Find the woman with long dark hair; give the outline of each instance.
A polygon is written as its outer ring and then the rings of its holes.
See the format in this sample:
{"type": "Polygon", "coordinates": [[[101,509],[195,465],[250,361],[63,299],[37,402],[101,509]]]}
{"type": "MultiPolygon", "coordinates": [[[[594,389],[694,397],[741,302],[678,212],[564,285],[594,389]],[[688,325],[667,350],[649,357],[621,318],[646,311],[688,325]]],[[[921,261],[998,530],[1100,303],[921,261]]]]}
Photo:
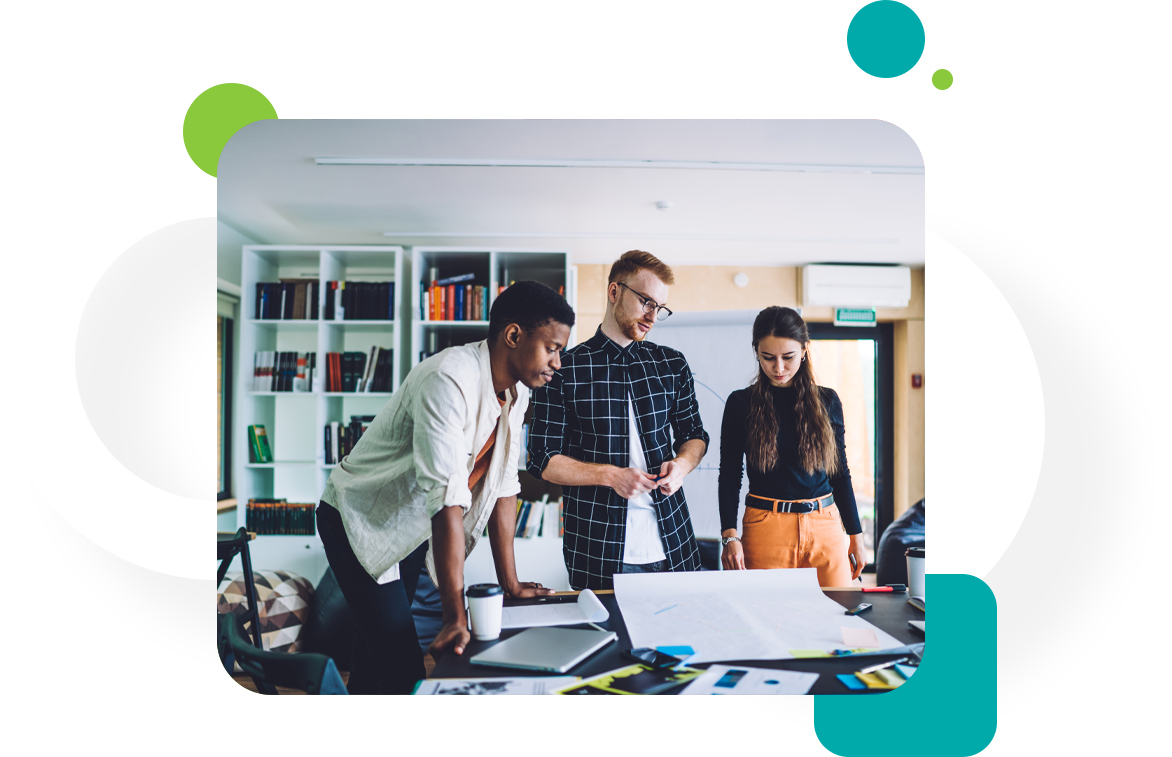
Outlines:
{"type": "Polygon", "coordinates": [[[754,322],[752,343],[759,371],[750,387],[730,394],[723,417],[718,491],[723,545],[722,564],[725,569],[816,568],[820,586],[846,586],[861,573],[866,563],[860,524],[845,453],[842,403],[834,390],[817,385],[810,355],[810,336],[805,322],[794,309],[772,306],[760,312],[754,322]],[[749,492],[739,537],[736,522],[744,461],[748,462],[749,492]]]}

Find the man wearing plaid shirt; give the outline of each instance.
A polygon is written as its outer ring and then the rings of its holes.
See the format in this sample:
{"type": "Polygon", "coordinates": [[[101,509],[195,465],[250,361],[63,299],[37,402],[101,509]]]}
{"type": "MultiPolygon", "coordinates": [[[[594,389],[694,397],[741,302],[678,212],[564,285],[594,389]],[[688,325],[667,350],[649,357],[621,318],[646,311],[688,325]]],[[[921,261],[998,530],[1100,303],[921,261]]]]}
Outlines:
{"type": "Polygon", "coordinates": [[[629,251],[613,264],[608,281],[606,313],[594,337],[566,351],[554,379],[535,393],[533,422],[529,435],[529,473],[563,487],[565,530],[563,551],[572,588],[611,589],[614,573],[700,570],[699,554],[681,484],[705,454],[709,438],[701,423],[691,372],[682,353],[643,340],[656,322],[672,314],[664,305],[674,278],[670,268],[646,251],[629,251]]]}

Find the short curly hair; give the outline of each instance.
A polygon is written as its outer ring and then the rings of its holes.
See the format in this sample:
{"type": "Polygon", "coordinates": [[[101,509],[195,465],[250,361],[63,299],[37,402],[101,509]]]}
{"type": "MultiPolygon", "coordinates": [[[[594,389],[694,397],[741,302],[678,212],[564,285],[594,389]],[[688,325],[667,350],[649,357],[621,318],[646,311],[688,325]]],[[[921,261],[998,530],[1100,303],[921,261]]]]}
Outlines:
{"type": "Polygon", "coordinates": [[[531,280],[516,281],[498,295],[491,307],[488,340],[492,345],[502,330],[511,323],[515,323],[527,332],[537,329],[552,321],[571,327],[575,324],[575,314],[565,298],[543,283],[531,280]]]}

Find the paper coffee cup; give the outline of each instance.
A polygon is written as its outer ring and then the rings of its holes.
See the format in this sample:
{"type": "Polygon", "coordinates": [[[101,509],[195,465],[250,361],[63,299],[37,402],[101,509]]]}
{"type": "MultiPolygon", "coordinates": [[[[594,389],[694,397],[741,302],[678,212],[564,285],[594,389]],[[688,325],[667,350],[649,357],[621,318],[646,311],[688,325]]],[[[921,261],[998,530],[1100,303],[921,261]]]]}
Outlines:
{"type": "Polygon", "coordinates": [[[474,639],[483,641],[499,639],[502,624],[503,590],[498,584],[484,583],[469,586],[466,591],[472,635],[474,639]]]}
{"type": "Polygon", "coordinates": [[[925,548],[912,547],[906,550],[909,595],[925,598],[925,548]]]}

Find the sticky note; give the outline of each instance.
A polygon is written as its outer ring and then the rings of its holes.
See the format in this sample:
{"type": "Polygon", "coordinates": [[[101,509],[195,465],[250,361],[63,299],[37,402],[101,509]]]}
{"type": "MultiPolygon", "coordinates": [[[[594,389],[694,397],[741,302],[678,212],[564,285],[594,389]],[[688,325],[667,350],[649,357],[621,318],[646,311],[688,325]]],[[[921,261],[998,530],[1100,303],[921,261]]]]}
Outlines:
{"type": "Polygon", "coordinates": [[[841,629],[844,642],[847,647],[854,648],[876,648],[879,646],[877,637],[873,628],[857,628],[843,626],[841,629]]]}
{"type": "Polygon", "coordinates": [[[895,668],[903,675],[905,679],[911,677],[914,672],[915,672],[916,668],[910,666],[904,665],[896,665],[895,668]]]}
{"type": "Polygon", "coordinates": [[[681,659],[689,657],[695,654],[694,649],[690,646],[682,645],[676,646],[661,646],[657,647],[657,651],[669,655],[681,658],[681,659]]]}
{"type": "Polygon", "coordinates": [[[800,659],[805,658],[822,658],[832,656],[829,652],[823,650],[811,649],[790,649],[789,652],[792,657],[800,659]]]}
{"type": "Polygon", "coordinates": [[[899,673],[889,668],[875,671],[875,675],[882,679],[885,683],[892,687],[896,687],[902,684],[906,679],[899,673]]]}
{"type": "Polygon", "coordinates": [[[836,676],[847,688],[854,690],[862,690],[868,687],[863,683],[853,674],[841,674],[836,676]]]}
{"type": "Polygon", "coordinates": [[[864,674],[860,673],[855,676],[865,684],[868,689],[878,689],[889,690],[896,687],[888,683],[882,678],[875,673],[870,673],[864,674]]]}

